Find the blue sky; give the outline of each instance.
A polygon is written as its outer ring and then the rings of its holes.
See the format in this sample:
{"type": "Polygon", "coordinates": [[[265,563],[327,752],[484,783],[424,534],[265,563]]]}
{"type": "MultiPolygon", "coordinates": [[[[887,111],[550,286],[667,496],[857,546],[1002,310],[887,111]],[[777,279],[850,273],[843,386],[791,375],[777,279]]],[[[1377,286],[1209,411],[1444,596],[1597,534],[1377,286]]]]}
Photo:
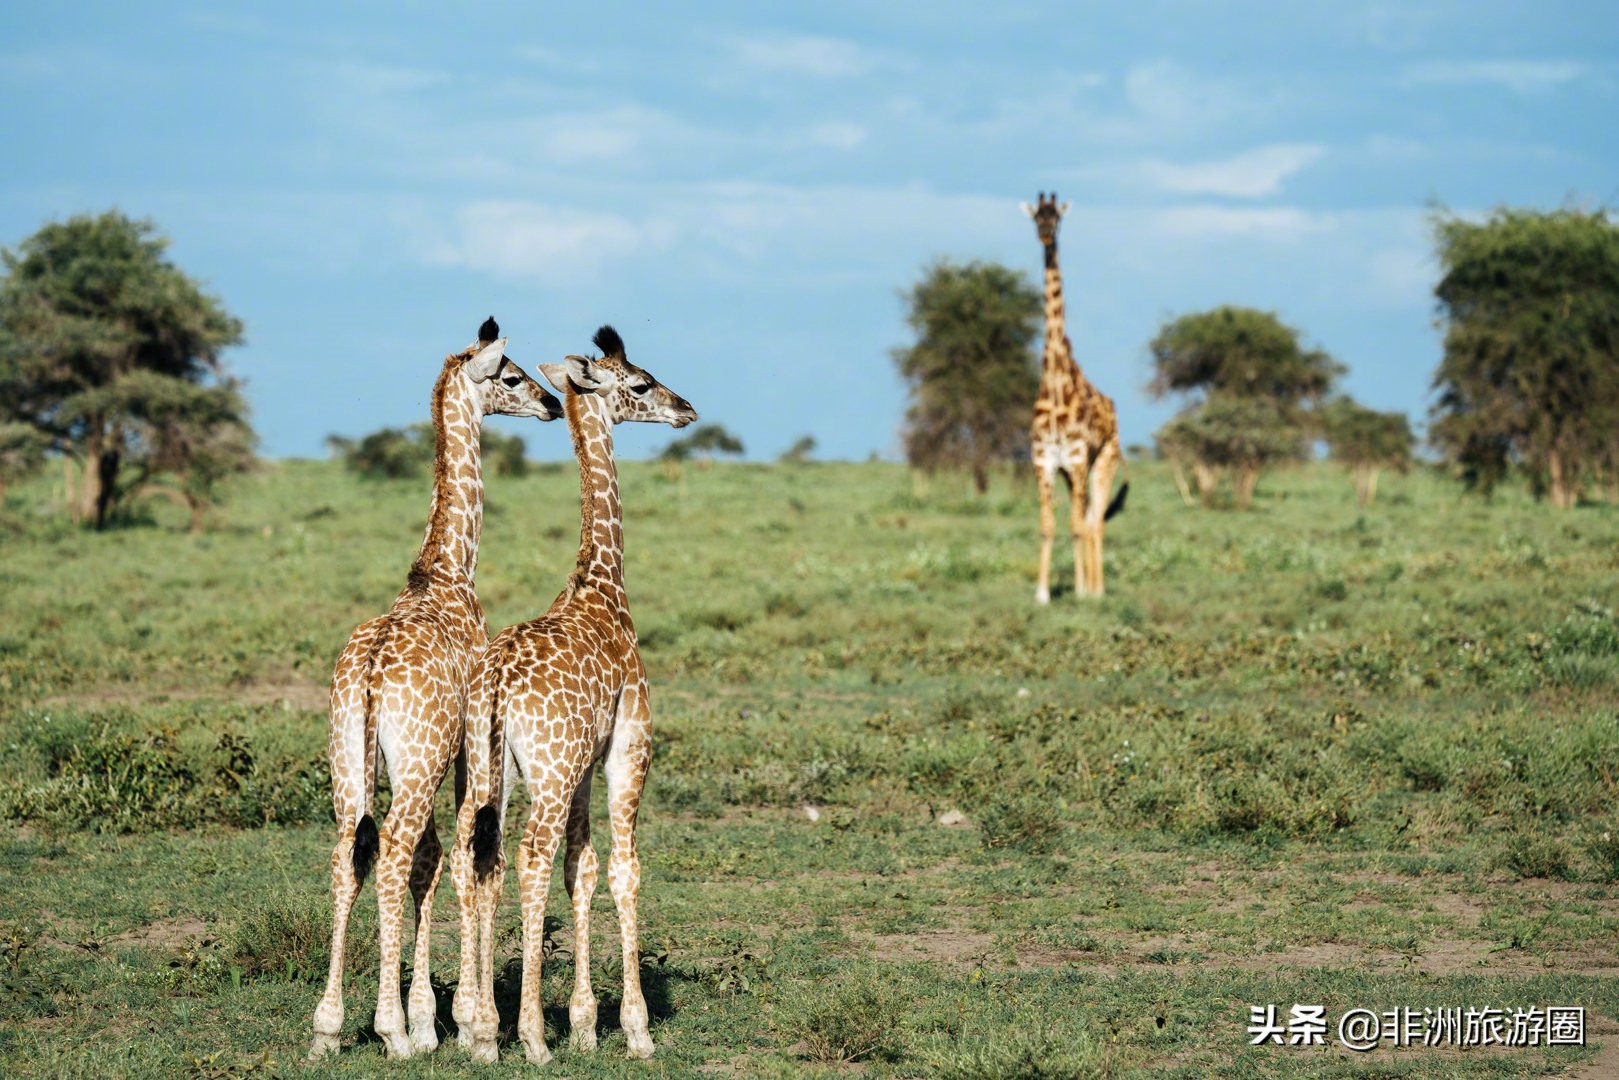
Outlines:
{"type": "MultiPolygon", "coordinates": [[[[825,0],[810,5],[710,4],[9,4],[0,9],[0,243],[14,245],[48,220],[115,207],[157,221],[175,259],[247,322],[247,343],[226,357],[247,384],[265,453],[321,457],[324,437],[422,420],[437,365],[494,312],[521,363],[587,350],[596,325],[614,322],[634,358],[767,459],[811,433],[824,457],[896,456],[905,395],[889,353],[909,340],[900,295],[934,258],[997,260],[1039,277],[1040,248],[1017,204],[1053,187],[1074,205],[1061,234],[1071,337],[1085,373],[1118,402],[1124,441],[1146,443],[1175,405],[1146,398],[1147,342],[1166,318],[1228,302],[1271,309],[1351,368],[1343,386],[1364,403],[1425,417],[1437,353],[1427,209],[1435,200],[1469,215],[1497,206],[1607,205],[1619,197],[1619,10],[1607,3],[1401,2],[857,3],[825,0]]],[[[566,431],[506,421],[541,459],[567,456],[566,431]]],[[[620,428],[624,456],[653,454],[673,433],[620,428]]]]}

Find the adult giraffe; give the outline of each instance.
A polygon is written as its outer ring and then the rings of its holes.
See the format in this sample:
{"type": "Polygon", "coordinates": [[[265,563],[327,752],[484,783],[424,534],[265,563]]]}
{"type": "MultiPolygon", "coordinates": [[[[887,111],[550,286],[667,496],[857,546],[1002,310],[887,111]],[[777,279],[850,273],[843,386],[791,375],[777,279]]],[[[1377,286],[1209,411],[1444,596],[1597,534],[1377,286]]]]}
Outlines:
{"type": "Polygon", "coordinates": [[[1070,489],[1070,524],[1074,547],[1076,595],[1103,596],[1103,523],[1123,509],[1129,485],[1125,482],[1111,503],[1107,502],[1114,474],[1122,460],[1114,403],[1086,378],[1074,359],[1065,328],[1065,313],[1057,247],[1058,225],[1071,204],[1058,204],[1056,194],[1039,193],[1035,207],[1022,203],[1023,210],[1034,219],[1044,251],[1045,278],[1044,309],[1046,327],[1042,357],[1042,375],[1031,424],[1031,457],[1036,470],[1040,501],[1041,552],[1035,602],[1046,605],[1050,598],[1050,564],[1055,533],[1054,478],[1060,471],[1070,489]]]}

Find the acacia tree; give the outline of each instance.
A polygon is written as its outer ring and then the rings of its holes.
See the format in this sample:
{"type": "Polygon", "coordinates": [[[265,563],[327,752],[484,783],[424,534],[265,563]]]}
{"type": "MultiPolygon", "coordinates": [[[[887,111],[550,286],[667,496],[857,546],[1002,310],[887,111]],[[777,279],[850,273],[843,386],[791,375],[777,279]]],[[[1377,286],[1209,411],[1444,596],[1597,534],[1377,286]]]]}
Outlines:
{"type": "Polygon", "coordinates": [[[1322,350],[1303,348],[1298,331],[1280,321],[1276,314],[1245,307],[1223,306],[1210,311],[1183,316],[1166,323],[1149,345],[1154,359],[1154,376],[1147,388],[1154,397],[1182,394],[1190,400],[1180,413],[1156,434],[1160,449],[1173,464],[1183,500],[1192,501],[1183,469],[1192,467],[1203,506],[1211,505],[1213,490],[1226,470],[1231,470],[1236,506],[1248,507],[1262,468],[1304,456],[1317,423],[1313,408],[1325,398],[1343,367],[1322,350]]]}
{"type": "Polygon", "coordinates": [[[1435,290],[1445,330],[1444,355],[1433,380],[1440,397],[1432,412],[1431,440],[1471,486],[1489,491],[1515,462],[1526,469],[1537,491],[1546,491],[1555,507],[1570,507],[1578,500],[1583,478],[1592,472],[1612,486],[1612,467],[1619,455],[1619,229],[1602,212],[1498,210],[1480,224],[1439,212],[1432,218],[1442,277],[1435,290]]]}
{"type": "Polygon", "coordinates": [[[1375,497],[1378,474],[1385,467],[1403,473],[1409,468],[1415,440],[1405,413],[1375,411],[1344,397],[1329,402],[1321,411],[1322,428],[1331,458],[1347,467],[1354,477],[1358,505],[1369,506],[1375,497]]]}
{"type": "MultiPolygon", "coordinates": [[[[246,433],[245,404],[218,362],[221,350],[242,340],[242,324],[163,255],[168,244],[149,221],[135,221],[113,210],[98,216],[82,215],[45,226],[14,249],[0,250],[6,272],[0,283],[0,421],[24,423],[43,435],[53,450],[68,456],[69,506],[76,519],[104,527],[124,497],[143,487],[154,471],[173,468],[180,459],[194,468],[204,447],[216,444],[212,431],[224,425],[246,433]],[[161,429],[170,424],[201,425],[184,437],[161,429]]],[[[241,461],[241,455],[214,455],[211,462],[241,461]]]]}
{"type": "Polygon", "coordinates": [[[987,491],[989,465],[1025,452],[1031,404],[1038,389],[1038,359],[1033,343],[1040,328],[1042,295],[1023,274],[998,264],[975,261],[962,266],[941,260],[930,267],[919,284],[903,295],[908,305],[907,323],[918,335],[915,345],[894,350],[892,356],[911,389],[902,441],[910,464],[928,473],[941,468],[969,468],[979,495],[987,491]]]}

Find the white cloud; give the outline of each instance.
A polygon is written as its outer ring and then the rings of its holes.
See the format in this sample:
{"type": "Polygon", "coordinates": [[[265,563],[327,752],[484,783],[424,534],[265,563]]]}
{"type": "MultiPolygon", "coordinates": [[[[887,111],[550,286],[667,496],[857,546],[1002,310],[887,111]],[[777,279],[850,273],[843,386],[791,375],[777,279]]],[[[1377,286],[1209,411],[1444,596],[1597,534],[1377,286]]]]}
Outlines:
{"type": "Polygon", "coordinates": [[[867,140],[869,133],[865,127],[855,124],[831,122],[814,125],[808,132],[809,142],[815,145],[844,150],[853,149],[863,144],[867,140]]]}
{"type": "Polygon", "coordinates": [[[1325,216],[1313,215],[1301,209],[1288,207],[1264,208],[1239,208],[1211,205],[1187,205],[1166,208],[1153,213],[1153,225],[1158,231],[1178,238],[1193,239],[1235,237],[1295,242],[1313,234],[1325,231],[1331,226],[1325,216]]]}
{"type": "Polygon", "coordinates": [[[420,256],[431,265],[459,267],[505,276],[530,277],[563,284],[597,272],[606,262],[668,242],[668,230],[654,224],[638,223],[618,215],[552,207],[526,201],[486,201],[467,204],[454,213],[453,236],[423,242],[420,256]]]}
{"type": "Polygon", "coordinates": [[[876,58],[852,42],[835,38],[810,35],[774,35],[767,37],[732,38],[728,41],[737,63],[758,72],[773,75],[802,76],[827,79],[844,78],[862,74],[876,67],[876,58]]]}
{"type": "Polygon", "coordinates": [[[1320,144],[1277,144],[1251,150],[1223,160],[1190,164],[1177,164],[1160,161],[1144,162],[1142,169],[1148,180],[1165,191],[1181,194],[1229,196],[1249,198],[1276,194],[1285,179],[1319,159],[1326,151],[1320,144]]]}
{"type": "Polygon", "coordinates": [[[1504,87],[1520,94],[1546,90],[1582,78],[1588,71],[1584,64],[1572,61],[1499,60],[1495,61],[1435,61],[1414,65],[1406,70],[1404,81],[1407,85],[1459,85],[1492,84],[1504,87]]]}

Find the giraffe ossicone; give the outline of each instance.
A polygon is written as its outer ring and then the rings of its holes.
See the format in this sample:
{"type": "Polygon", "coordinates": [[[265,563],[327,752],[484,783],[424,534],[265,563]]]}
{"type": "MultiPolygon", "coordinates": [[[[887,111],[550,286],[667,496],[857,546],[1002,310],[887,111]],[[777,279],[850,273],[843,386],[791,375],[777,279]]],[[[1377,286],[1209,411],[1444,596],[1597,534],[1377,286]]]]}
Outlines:
{"type": "Polygon", "coordinates": [[[600,863],[589,838],[591,775],[599,762],[606,773],[611,834],[608,879],[620,922],[624,983],[620,1016],[630,1057],[647,1058],[654,1052],[639,978],[637,909],[641,879],[634,830],[651,753],[649,692],[624,585],[622,517],[612,435],[613,424],[626,421],[661,422],[679,428],[697,419],[695,409],[628,359],[618,334],[605,326],[594,337],[603,357],[574,356],[540,369],[562,394],[581,476],[581,534],[577,565],[545,614],[495,635],[470,682],[467,703],[468,795],[460,809],[451,869],[462,906],[463,954],[454,1012],[464,1045],[477,1059],[495,1060],[498,1020],[493,993],[493,918],[506,870],[500,844],[508,790],[520,777],[531,801],[517,855],[523,926],[523,966],[517,1034],[531,1063],[549,1061],[540,998],[543,918],[555,850],[566,834],[565,880],[574,916],[574,990],[570,1000],[571,1042],[578,1050],[596,1047],[596,1001],[589,982],[589,914],[600,863]]]}
{"type": "Polygon", "coordinates": [[[479,438],[483,417],[495,413],[552,420],[563,413],[560,401],[505,355],[506,341],[492,317],[479,328],[479,340],[444,361],[431,395],[435,445],[433,492],[425,535],[404,587],[388,612],[357,627],[339,657],[333,674],[328,741],[338,839],[330,865],[334,912],[328,980],[313,1020],[312,1058],[337,1050],[344,1013],[342,983],[347,924],[361,885],[374,863],[379,912],[381,965],[374,1025],[390,1055],[401,1057],[436,1047],[436,1005],[428,976],[432,899],[441,871],[441,851],[432,815],[435,796],[453,758],[462,747],[465,679],[489,635],[473,585],[482,519],[482,481],[479,438]],[[416,922],[413,976],[407,1025],[399,997],[404,898],[407,890],[414,903],[416,922]],[[393,801],[379,829],[372,810],[379,763],[387,768],[393,801]]]}

